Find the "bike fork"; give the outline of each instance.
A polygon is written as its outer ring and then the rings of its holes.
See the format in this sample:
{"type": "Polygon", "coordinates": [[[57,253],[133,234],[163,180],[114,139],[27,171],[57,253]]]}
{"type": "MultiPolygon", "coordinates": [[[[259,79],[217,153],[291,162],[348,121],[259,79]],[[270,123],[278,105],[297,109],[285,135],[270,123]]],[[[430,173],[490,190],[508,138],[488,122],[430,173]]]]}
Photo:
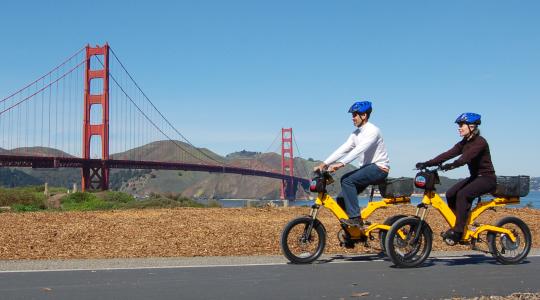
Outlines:
{"type": "Polygon", "coordinates": [[[425,219],[427,213],[427,209],[428,207],[424,204],[422,203],[417,206],[416,214],[417,218],[419,215],[420,209],[423,208],[422,217],[421,215],[419,224],[415,230],[415,236],[412,242],[414,244],[416,244],[418,241],[422,227],[423,222],[425,219]]]}
{"type": "Polygon", "coordinates": [[[305,234],[306,234],[306,238],[308,238],[311,236],[311,232],[314,226],[315,221],[318,213],[319,207],[320,206],[314,205],[313,205],[310,213],[311,221],[309,225],[306,229],[305,234]]]}

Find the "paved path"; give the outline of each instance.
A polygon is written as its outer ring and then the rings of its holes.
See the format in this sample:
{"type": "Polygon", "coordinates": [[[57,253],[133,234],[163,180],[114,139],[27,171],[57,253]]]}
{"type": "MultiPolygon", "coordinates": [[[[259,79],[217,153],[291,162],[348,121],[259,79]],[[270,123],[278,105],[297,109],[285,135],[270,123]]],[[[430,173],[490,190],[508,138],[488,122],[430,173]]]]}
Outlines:
{"type": "Polygon", "coordinates": [[[534,250],[524,264],[509,266],[499,265],[490,257],[477,253],[434,253],[422,268],[402,269],[393,268],[390,262],[382,257],[373,255],[349,256],[326,256],[315,264],[307,265],[288,265],[282,257],[226,257],[167,259],[85,260],[45,261],[0,261],[0,299],[356,299],[436,299],[460,296],[507,295],[516,292],[540,292],[540,251],[534,250]]]}

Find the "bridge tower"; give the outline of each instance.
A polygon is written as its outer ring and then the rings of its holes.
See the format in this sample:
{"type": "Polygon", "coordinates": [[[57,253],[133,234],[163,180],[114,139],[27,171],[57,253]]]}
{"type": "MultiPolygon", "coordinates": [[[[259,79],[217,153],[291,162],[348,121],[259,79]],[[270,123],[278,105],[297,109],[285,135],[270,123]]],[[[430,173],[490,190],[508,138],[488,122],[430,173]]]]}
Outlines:
{"type": "Polygon", "coordinates": [[[109,159],[109,45],[105,44],[103,47],[98,46],[94,47],[86,46],[86,57],[85,78],[84,101],[83,134],[83,158],[87,160],[90,159],[90,150],[91,140],[93,136],[99,136],[101,140],[102,165],[98,167],[88,165],[84,165],[82,169],[82,190],[95,189],[107,190],[109,185],[109,167],[104,162],[109,159]],[[102,114],[101,123],[97,124],[91,124],[91,109],[93,105],[100,105],[102,114]],[[97,57],[93,60],[102,59],[103,68],[98,68],[92,69],[91,60],[93,56],[97,57]],[[92,94],[95,90],[94,86],[98,86],[101,79],[103,88],[99,94],[92,94]]]}
{"type": "Polygon", "coordinates": [[[294,200],[295,196],[295,186],[293,178],[294,172],[293,144],[292,128],[282,128],[282,145],[281,149],[282,159],[281,158],[282,171],[281,169],[283,175],[289,175],[290,178],[282,180],[281,191],[280,199],[284,200],[286,199],[290,200],[294,200]]]}

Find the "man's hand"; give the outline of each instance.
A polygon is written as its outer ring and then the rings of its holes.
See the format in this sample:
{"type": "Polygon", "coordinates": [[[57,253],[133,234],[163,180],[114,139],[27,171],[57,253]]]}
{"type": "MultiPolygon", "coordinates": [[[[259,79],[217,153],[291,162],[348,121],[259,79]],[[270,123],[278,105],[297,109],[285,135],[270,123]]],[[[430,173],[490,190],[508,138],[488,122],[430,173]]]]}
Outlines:
{"type": "Polygon", "coordinates": [[[345,166],[344,164],[340,162],[341,163],[335,163],[331,165],[328,167],[328,171],[332,173],[345,166]]]}
{"type": "Polygon", "coordinates": [[[324,162],[320,164],[313,169],[314,172],[318,172],[317,171],[321,172],[327,169],[328,166],[327,166],[324,162]]]}

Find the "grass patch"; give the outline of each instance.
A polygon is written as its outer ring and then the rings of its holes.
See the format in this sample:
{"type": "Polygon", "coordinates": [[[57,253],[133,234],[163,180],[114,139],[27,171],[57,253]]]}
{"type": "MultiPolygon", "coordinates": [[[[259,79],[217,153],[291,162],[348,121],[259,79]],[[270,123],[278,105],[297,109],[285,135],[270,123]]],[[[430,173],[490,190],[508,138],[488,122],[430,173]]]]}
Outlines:
{"type": "Polygon", "coordinates": [[[44,202],[46,198],[43,193],[44,189],[44,186],[42,190],[40,187],[30,186],[32,187],[5,188],[0,188],[0,206],[10,206],[13,211],[35,211],[45,209],[45,205],[44,202]]]}
{"type": "MultiPolygon", "coordinates": [[[[169,193],[163,194],[152,193],[148,198],[140,200],[135,199],[132,195],[121,192],[109,191],[105,192],[87,193],[79,192],[64,196],[61,200],[63,210],[75,210],[79,211],[117,209],[134,209],[157,208],[192,207],[207,207],[192,199],[169,193]]],[[[219,207],[219,202],[208,206],[211,207],[219,207]]]]}
{"type": "Polygon", "coordinates": [[[111,209],[115,208],[115,203],[106,201],[98,197],[92,193],[80,192],[76,192],[66,196],[61,199],[61,205],[63,210],[74,211],[79,211],[102,210],[111,209]]]}

